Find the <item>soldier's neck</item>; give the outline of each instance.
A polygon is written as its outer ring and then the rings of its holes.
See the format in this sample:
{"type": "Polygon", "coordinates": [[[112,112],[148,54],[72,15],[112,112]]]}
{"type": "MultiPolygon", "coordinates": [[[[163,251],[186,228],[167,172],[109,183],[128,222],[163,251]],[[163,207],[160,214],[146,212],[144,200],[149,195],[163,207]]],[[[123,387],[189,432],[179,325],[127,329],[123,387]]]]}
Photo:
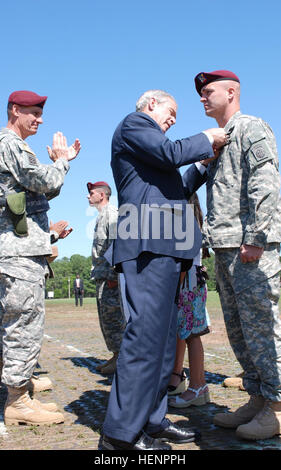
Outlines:
{"type": "Polygon", "coordinates": [[[16,133],[21,139],[25,140],[28,136],[29,135],[23,135],[23,132],[19,129],[17,125],[12,123],[9,120],[6,127],[10,129],[16,133]]]}
{"type": "Polygon", "coordinates": [[[217,121],[219,127],[224,128],[233,115],[240,110],[240,106],[236,106],[225,110],[225,112],[216,117],[216,121],[217,121]]]}
{"type": "Polygon", "coordinates": [[[109,202],[110,201],[107,200],[103,201],[96,207],[99,212],[103,211],[102,210],[109,202]]]}

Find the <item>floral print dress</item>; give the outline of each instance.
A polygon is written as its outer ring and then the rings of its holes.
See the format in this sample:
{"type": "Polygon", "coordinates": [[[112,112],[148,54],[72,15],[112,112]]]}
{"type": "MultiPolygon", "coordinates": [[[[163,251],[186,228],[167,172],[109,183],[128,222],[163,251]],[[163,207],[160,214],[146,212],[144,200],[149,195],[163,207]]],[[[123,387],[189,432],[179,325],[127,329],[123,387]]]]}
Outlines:
{"type": "Polygon", "coordinates": [[[193,264],[193,265],[186,275],[183,283],[180,289],[178,304],[178,315],[177,332],[180,339],[187,339],[190,335],[197,336],[209,333],[209,328],[210,322],[208,313],[206,308],[207,290],[207,285],[204,277],[204,273],[202,266],[193,264]]]}

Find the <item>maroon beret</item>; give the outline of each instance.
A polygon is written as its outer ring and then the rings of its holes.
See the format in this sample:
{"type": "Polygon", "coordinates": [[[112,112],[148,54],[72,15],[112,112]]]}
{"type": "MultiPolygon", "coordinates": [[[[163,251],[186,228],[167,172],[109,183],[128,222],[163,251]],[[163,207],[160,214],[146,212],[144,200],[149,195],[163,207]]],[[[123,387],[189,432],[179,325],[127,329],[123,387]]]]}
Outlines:
{"type": "Polygon", "coordinates": [[[240,81],[238,77],[233,72],[225,70],[219,70],[208,73],[202,72],[196,75],[195,79],[195,86],[197,91],[201,96],[201,89],[206,85],[212,82],[217,81],[228,80],[232,80],[240,83],[240,81]]]}
{"type": "Polygon", "coordinates": [[[89,193],[90,191],[99,187],[103,187],[105,186],[109,188],[110,189],[111,189],[109,185],[108,184],[108,183],[101,181],[94,183],[89,182],[88,181],[87,186],[89,193]]]}
{"type": "Polygon", "coordinates": [[[47,99],[47,96],[40,96],[34,92],[23,90],[19,91],[12,92],[8,99],[8,103],[14,103],[23,106],[40,106],[42,109],[47,99]]]}

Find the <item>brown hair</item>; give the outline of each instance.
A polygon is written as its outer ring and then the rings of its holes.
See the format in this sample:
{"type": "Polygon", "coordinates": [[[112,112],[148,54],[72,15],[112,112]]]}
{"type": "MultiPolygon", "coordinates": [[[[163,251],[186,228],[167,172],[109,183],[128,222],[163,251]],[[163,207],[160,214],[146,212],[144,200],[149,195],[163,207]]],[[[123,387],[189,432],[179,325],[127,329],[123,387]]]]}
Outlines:
{"type": "Polygon", "coordinates": [[[194,209],[194,214],[197,221],[199,225],[200,229],[202,229],[203,223],[203,215],[200,204],[199,199],[196,192],[189,198],[189,203],[193,205],[194,209]]]}

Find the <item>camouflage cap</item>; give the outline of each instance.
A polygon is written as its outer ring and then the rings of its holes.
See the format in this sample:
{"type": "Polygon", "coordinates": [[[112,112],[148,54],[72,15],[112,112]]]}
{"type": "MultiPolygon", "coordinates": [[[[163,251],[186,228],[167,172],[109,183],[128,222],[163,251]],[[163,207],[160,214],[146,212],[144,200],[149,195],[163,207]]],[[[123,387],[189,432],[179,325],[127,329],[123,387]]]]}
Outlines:
{"type": "Polygon", "coordinates": [[[16,91],[10,94],[9,98],[8,99],[8,103],[14,103],[23,106],[38,106],[42,108],[43,108],[47,99],[47,96],[41,96],[31,91],[23,90],[19,90],[21,91],[16,91]]]}
{"type": "Polygon", "coordinates": [[[197,74],[194,80],[196,89],[200,96],[201,96],[201,89],[208,84],[215,81],[230,80],[232,80],[240,83],[240,81],[237,75],[236,76],[233,72],[226,70],[219,70],[208,73],[204,72],[199,72],[201,73],[197,74]]]}

